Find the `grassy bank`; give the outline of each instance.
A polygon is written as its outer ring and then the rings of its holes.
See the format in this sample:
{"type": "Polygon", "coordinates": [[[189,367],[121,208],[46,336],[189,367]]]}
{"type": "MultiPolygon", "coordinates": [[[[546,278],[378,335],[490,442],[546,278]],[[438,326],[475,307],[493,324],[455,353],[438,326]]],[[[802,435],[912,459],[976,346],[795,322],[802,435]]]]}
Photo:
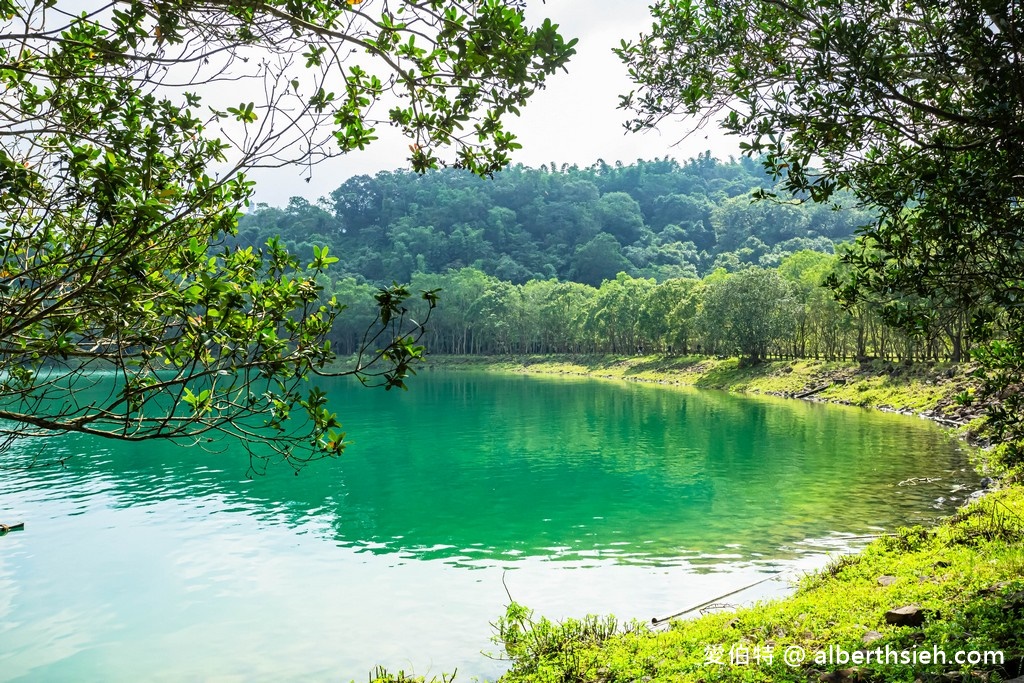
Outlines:
{"type": "MultiPolygon", "coordinates": [[[[654,625],[636,623],[623,625],[598,617],[553,623],[514,603],[498,624],[498,638],[513,663],[502,683],[551,682],[592,682],[859,681],[1006,681],[1024,675],[1024,487],[1009,485],[985,496],[928,529],[917,527],[872,542],[861,553],[837,558],[820,572],[804,577],[790,598],[654,625]],[[958,663],[956,653],[983,653],[958,663]]],[[[980,406],[963,406],[955,397],[970,391],[971,382],[963,367],[936,365],[905,366],[878,362],[864,364],[798,360],[743,366],[735,359],[660,357],[525,357],[509,358],[443,357],[430,360],[434,366],[545,374],[571,374],[788,396],[925,415],[949,425],[969,423],[978,417],[980,406]]],[[[842,491],[837,491],[836,504],[842,505],[842,491]]]]}
{"type": "Polygon", "coordinates": [[[696,356],[519,356],[515,357],[438,356],[429,358],[429,366],[449,368],[472,368],[506,372],[557,375],[566,374],[655,383],[687,385],[701,388],[774,395],[918,414],[964,425],[980,415],[979,407],[959,405],[954,397],[971,389],[971,379],[966,368],[952,364],[902,364],[883,361],[856,362],[803,359],[769,361],[753,365],[743,365],[738,358],[720,359],[696,356]]]}

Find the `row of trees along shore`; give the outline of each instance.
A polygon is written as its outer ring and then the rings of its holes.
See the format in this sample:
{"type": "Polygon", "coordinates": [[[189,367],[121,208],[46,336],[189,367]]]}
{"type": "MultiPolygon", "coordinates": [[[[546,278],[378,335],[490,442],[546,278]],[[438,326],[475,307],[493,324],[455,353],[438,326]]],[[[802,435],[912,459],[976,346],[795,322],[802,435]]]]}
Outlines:
{"type": "Polygon", "coordinates": [[[753,360],[775,357],[918,359],[964,359],[970,345],[966,309],[907,294],[885,300],[860,298],[841,307],[833,289],[850,280],[849,259],[856,230],[874,217],[851,198],[833,205],[794,201],[752,201],[753,195],[772,191],[775,181],[751,158],[719,160],[706,153],[682,162],[669,158],[625,164],[513,166],[486,180],[450,168],[420,175],[399,171],[351,177],[317,204],[295,197],[284,209],[261,205],[243,218],[232,243],[257,248],[278,234],[292,252],[311,259],[324,246],[342,258],[320,282],[347,309],[330,331],[333,350],[346,356],[358,350],[377,313],[376,289],[394,280],[411,283],[411,291],[441,291],[440,303],[422,340],[433,354],[574,353],[671,353],[738,354],[753,360]],[[894,324],[901,310],[930,311],[913,326],[894,324]]]}
{"type": "MultiPolygon", "coordinates": [[[[597,286],[551,279],[514,284],[469,267],[442,274],[415,273],[410,289],[443,291],[424,339],[431,354],[466,354],[645,353],[737,355],[756,361],[772,357],[842,359],[875,357],[896,360],[961,360],[970,343],[961,320],[937,320],[935,325],[916,335],[884,323],[877,307],[862,303],[846,309],[822,283],[841,269],[839,256],[803,250],[784,259],[777,269],[750,267],[731,273],[719,268],[703,278],[674,278],[659,282],[651,278],[635,278],[623,272],[597,286]]],[[[330,338],[338,352],[345,355],[359,349],[365,328],[373,322],[375,286],[347,277],[328,285],[348,310],[336,322],[330,338]]]]}

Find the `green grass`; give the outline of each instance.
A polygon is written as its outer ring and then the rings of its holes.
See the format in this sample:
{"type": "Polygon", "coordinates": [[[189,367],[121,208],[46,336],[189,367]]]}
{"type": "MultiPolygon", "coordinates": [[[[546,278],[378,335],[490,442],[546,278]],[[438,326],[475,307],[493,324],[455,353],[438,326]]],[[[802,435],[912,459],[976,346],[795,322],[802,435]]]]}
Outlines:
{"type": "Polygon", "coordinates": [[[810,359],[769,361],[753,365],[743,365],[738,358],[721,359],[695,356],[650,356],[638,357],[597,355],[593,356],[524,356],[512,357],[446,356],[432,357],[429,364],[447,368],[474,368],[505,372],[557,375],[564,374],[668,384],[678,384],[740,392],[790,396],[825,387],[813,395],[816,400],[883,409],[916,412],[953,404],[953,397],[969,386],[967,373],[949,364],[904,366],[880,361],[864,363],[816,360],[810,359]]]}

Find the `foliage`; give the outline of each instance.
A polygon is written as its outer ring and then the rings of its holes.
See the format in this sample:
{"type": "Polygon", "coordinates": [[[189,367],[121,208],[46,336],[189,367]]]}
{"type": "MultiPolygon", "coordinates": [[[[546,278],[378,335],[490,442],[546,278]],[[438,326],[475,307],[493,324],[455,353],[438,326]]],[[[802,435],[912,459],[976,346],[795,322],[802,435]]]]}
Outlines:
{"type": "Polygon", "coordinates": [[[617,273],[624,271],[630,267],[629,261],[622,255],[619,244],[614,237],[606,233],[601,233],[585,244],[577,248],[571,262],[570,276],[572,280],[593,286],[599,286],[603,280],[614,279],[617,273]]]}
{"type": "MultiPolygon", "coordinates": [[[[639,87],[622,101],[637,114],[631,124],[635,130],[655,126],[664,118],[687,113],[720,118],[724,129],[745,138],[741,145],[750,155],[763,155],[764,166],[797,200],[832,201],[839,190],[852,190],[877,216],[864,228],[856,247],[843,254],[850,270],[832,282],[850,304],[865,300],[881,305],[886,319],[910,332],[943,326],[957,338],[967,335],[978,341],[997,340],[988,351],[975,347],[987,373],[988,394],[1012,393],[1024,377],[1020,372],[1024,311],[1021,305],[1024,252],[1021,248],[1024,180],[1024,15],[1014,3],[920,2],[746,0],[707,3],[688,0],[661,0],[652,7],[654,24],[649,33],[617,50],[639,87]]],[[[1024,414],[1017,407],[989,415],[995,431],[1016,440],[1024,433],[1024,414]]]]}
{"type": "Polygon", "coordinates": [[[697,326],[703,329],[709,347],[730,355],[736,350],[754,362],[766,358],[771,347],[783,338],[789,330],[795,309],[793,303],[791,289],[777,272],[752,268],[714,282],[707,286],[704,294],[702,310],[698,315],[697,326]]]}
{"type": "Polygon", "coordinates": [[[555,277],[596,286],[620,272],[660,281],[710,272],[725,251],[735,256],[736,270],[748,265],[775,266],[790,254],[807,248],[832,253],[836,242],[852,237],[855,226],[870,220],[870,213],[854,209],[835,211],[813,205],[770,208],[750,202],[751,191],[772,187],[770,179],[753,163],[721,162],[705,155],[682,163],[667,159],[612,166],[605,165],[528,168],[519,165],[497,172],[486,182],[466,172],[447,170],[418,175],[400,171],[350,178],[316,205],[295,197],[286,208],[260,206],[240,221],[239,245],[261,244],[268,236],[278,234],[299,253],[307,254],[314,239],[346,257],[339,266],[345,274],[380,284],[396,278],[404,282],[416,272],[437,273],[468,267],[516,284],[555,277]]]}
{"type": "MultiPolygon", "coordinates": [[[[516,144],[502,124],[574,51],[550,23],[528,29],[518,2],[303,3],[268,1],[129,2],[97,6],[74,15],[50,0],[0,1],[0,116],[4,121],[0,160],[0,434],[10,438],[74,431],[119,439],[181,438],[194,443],[220,432],[242,440],[257,465],[275,451],[296,467],[311,458],[341,453],[346,441],[320,390],[301,387],[304,376],[321,371],[334,358],[327,338],[342,308],[338,300],[321,297],[327,267],[339,261],[328,245],[307,245],[303,266],[274,236],[246,246],[225,245],[253,191],[245,170],[288,163],[311,164],[324,157],[365,148],[379,124],[394,125],[411,138],[411,165],[420,171],[440,165],[439,147],[455,148],[454,165],[485,175],[504,165],[516,144]],[[87,386],[105,389],[99,400],[78,400],[87,386]],[[262,98],[236,104],[231,92],[262,98]]],[[[359,364],[348,372],[398,388],[424,352],[417,342],[426,319],[409,320],[409,290],[394,285],[379,289],[359,364]]],[[[304,231],[324,229],[323,216],[309,211],[304,231]]],[[[426,292],[423,317],[434,307],[436,294],[426,292]]]]}
{"type": "Polygon", "coordinates": [[[997,442],[1002,443],[1001,456],[1007,463],[1024,464],[1024,376],[1024,350],[1021,346],[1023,341],[1012,335],[1010,340],[995,340],[975,353],[982,364],[982,372],[977,373],[984,381],[978,395],[981,400],[990,400],[989,413],[991,428],[997,442]]]}
{"type": "MultiPolygon", "coordinates": [[[[943,327],[925,329],[927,335],[909,334],[885,324],[878,311],[867,305],[844,311],[821,283],[840,266],[835,255],[804,251],[787,256],[777,269],[750,268],[733,273],[720,269],[703,278],[673,278],[661,282],[620,272],[595,286],[554,280],[530,280],[520,286],[471,267],[440,274],[415,273],[411,288],[444,291],[444,300],[433,313],[424,341],[434,354],[541,354],[574,353],[743,355],[748,361],[773,358],[878,359],[903,361],[952,359],[956,344],[943,327]]],[[[372,312],[371,287],[347,277],[333,281],[335,295],[366,317],[372,312]]],[[[356,329],[342,321],[329,336],[340,353],[354,353],[358,347],[356,329]]]]}
{"type": "Polygon", "coordinates": [[[635,621],[620,626],[614,616],[600,617],[589,615],[582,619],[570,619],[555,623],[543,617],[534,621],[532,611],[513,601],[507,606],[505,615],[492,625],[495,630],[494,642],[502,647],[505,654],[514,664],[508,676],[530,678],[539,673],[538,663],[553,661],[560,671],[560,681],[589,681],[600,675],[592,651],[616,635],[644,631],[644,625],[635,621]]]}
{"type": "MultiPolygon", "coordinates": [[[[427,679],[425,677],[406,674],[404,670],[400,670],[397,672],[391,672],[383,667],[378,666],[368,675],[368,683],[426,683],[427,679]]],[[[434,677],[430,678],[430,683],[451,683],[455,680],[456,674],[448,674],[442,673],[440,678],[434,677]]]]}

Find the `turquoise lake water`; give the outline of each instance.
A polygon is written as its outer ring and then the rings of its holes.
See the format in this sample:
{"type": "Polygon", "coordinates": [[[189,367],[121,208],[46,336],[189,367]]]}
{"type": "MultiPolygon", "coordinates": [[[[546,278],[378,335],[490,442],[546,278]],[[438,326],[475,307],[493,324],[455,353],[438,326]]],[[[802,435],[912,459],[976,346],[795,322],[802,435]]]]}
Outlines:
{"type": "Polygon", "coordinates": [[[460,680],[497,677],[506,668],[489,636],[509,597],[551,617],[604,613],[645,620],[669,614],[777,573],[781,577],[728,600],[734,602],[782,594],[791,578],[862,542],[852,537],[930,521],[951,510],[977,487],[977,478],[958,445],[927,421],[852,408],[630,383],[437,371],[420,374],[407,392],[372,391],[341,381],[327,387],[352,442],[342,459],[313,465],[297,476],[282,468],[247,481],[247,458],[236,448],[213,453],[168,443],[129,444],[77,437],[17,442],[0,460],[0,522],[25,521],[26,529],[0,538],[0,680],[35,681],[196,681],[364,680],[376,664],[428,676],[458,670],[460,680]],[[67,455],[66,467],[24,469],[24,463],[67,455]],[[935,480],[910,486],[914,477],[935,480]]]}

